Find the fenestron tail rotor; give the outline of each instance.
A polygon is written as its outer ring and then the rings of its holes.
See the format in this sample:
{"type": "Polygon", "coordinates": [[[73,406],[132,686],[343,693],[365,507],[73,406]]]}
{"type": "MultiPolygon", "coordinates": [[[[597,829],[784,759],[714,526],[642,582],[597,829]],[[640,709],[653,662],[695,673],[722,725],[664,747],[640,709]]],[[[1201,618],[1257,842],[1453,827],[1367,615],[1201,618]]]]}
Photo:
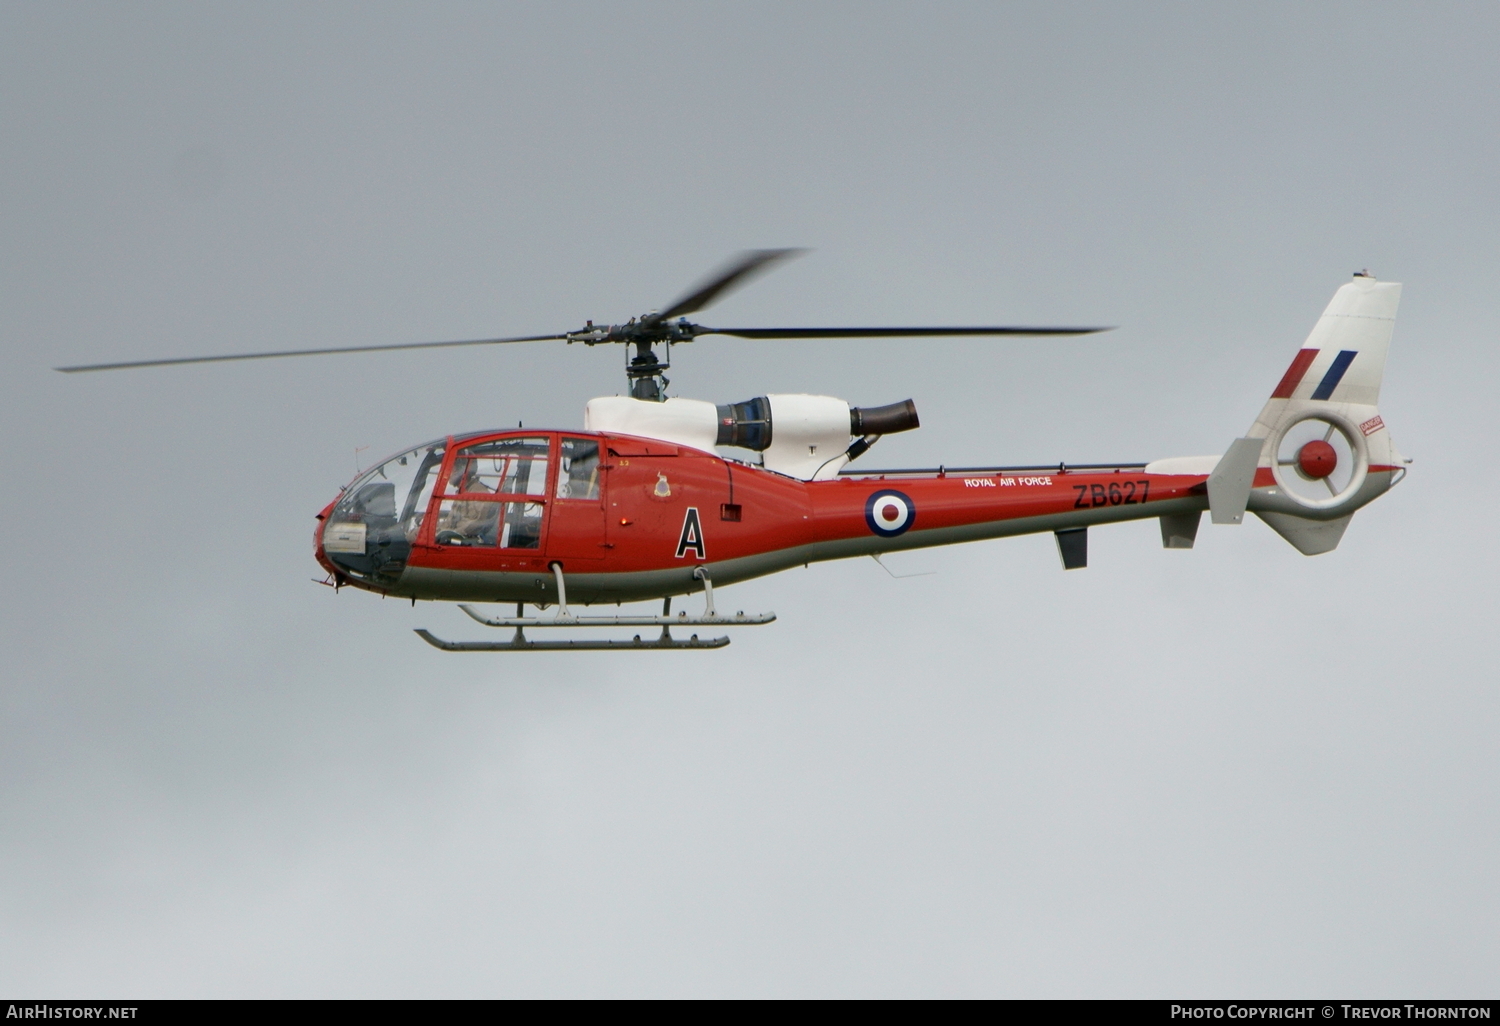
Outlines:
{"type": "Polygon", "coordinates": [[[1286,428],[1276,440],[1275,475],[1283,490],[1300,504],[1313,507],[1329,507],[1349,496],[1368,462],[1362,455],[1355,430],[1332,419],[1314,415],[1296,421],[1286,428]]]}
{"type": "Polygon", "coordinates": [[[715,328],[690,323],[685,316],[703,309],[777,265],[802,254],[806,250],[786,248],[748,251],[739,255],[666,308],[637,317],[621,325],[595,326],[591,320],[579,331],[515,337],[280,350],[230,354],[108,362],[57,367],[58,372],[71,373],[350,353],[443,348],[548,341],[578,342],[590,346],[619,343],[635,346],[635,353],[626,362],[631,395],[637,399],[656,400],[664,398],[671,347],[708,334],[758,340],[868,338],[1073,336],[1111,330],[1103,327],[1024,327],[1010,326],[715,328]],[[655,349],[658,344],[664,347],[660,356],[655,349]]]}

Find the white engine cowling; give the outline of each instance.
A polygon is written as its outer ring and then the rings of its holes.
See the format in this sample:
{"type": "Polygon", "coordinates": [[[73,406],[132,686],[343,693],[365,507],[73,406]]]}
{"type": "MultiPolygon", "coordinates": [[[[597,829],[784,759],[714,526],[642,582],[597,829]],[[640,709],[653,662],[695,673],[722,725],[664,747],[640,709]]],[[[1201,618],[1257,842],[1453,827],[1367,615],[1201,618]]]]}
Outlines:
{"type": "Polygon", "coordinates": [[[850,432],[850,405],[843,400],[824,396],[794,394],[767,396],[771,407],[771,443],[763,452],[763,465],[768,469],[804,480],[825,480],[835,477],[848,461],[846,452],[852,440],[850,432]]]}
{"type": "Polygon", "coordinates": [[[672,398],[662,402],[640,400],[631,397],[616,396],[591,399],[586,405],[584,415],[584,430],[623,434],[672,442],[710,453],[714,451],[718,434],[718,416],[715,404],[699,400],[672,398]]]}
{"type": "MultiPolygon", "coordinates": [[[[852,439],[909,430],[919,426],[915,405],[909,400],[879,408],[852,408],[845,400],[824,396],[789,394],[760,397],[739,403],[718,405],[698,400],[674,398],[659,402],[617,396],[591,399],[585,408],[585,429],[658,439],[711,453],[718,446],[746,448],[763,453],[763,467],[804,481],[833,479],[848,462],[852,439]]],[[[856,456],[869,447],[864,441],[854,449],[856,456]]]]}
{"type": "MultiPolygon", "coordinates": [[[[769,405],[769,445],[753,446],[762,450],[765,468],[804,480],[832,478],[848,461],[845,454],[852,440],[850,406],[846,401],[832,397],[805,395],[772,395],[765,398],[769,405]]],[[[724,435],[720,407],[706,401],[676,398],[655,402],[620,396],[591,399],[585,408],[584,429],[659,439],[711,453],[724,435]]]]}

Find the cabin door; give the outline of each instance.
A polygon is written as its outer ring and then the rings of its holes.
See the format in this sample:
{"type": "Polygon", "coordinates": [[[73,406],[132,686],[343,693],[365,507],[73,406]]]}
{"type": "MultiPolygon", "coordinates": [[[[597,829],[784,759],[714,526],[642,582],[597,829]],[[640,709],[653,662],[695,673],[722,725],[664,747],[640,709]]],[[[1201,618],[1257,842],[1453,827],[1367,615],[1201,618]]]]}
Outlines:
{"type": "Polygon", "coordinates": [[[551,523],[546,558],[561,560],[565,571],[588,570],[602,561],[607,551],[605,478],[601,465],[600,439],[562,435],[559,444],[559,461],[551,508],[551,523]]]}

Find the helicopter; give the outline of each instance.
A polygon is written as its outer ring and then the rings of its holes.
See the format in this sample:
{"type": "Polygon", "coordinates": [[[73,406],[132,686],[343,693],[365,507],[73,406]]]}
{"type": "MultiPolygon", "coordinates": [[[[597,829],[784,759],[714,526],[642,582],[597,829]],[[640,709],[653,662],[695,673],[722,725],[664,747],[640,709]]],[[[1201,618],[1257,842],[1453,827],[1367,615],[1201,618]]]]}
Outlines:
{"type": "Polygon", "coordinates": [[[904,338],[954,336],[1078,336],[1109,328],[1015,326],[712,328],[687,318],[802,250],[767,249],[744,252],[667,307],[624,322],[549,335],[262,352],[59,367],[69,373],[297,356],[554,341],[590,346],[625,345],[628,394],[589,400],[582,430],[516,428],[452,435],[409,448],[361,473],[316,515],[313,553],[335,591],[348,586],[390,597],[453,602],[479,624],[512,632],[501,640],[450,641],[418,628],[420,638],[444,652],[722,649],[731,638],[674,635],[672,629],[766,625],[776,614],[719,613],[713,589],[816,562],[1051,531],[1065,571],[1087,567],[1090,526],[1157,517],[1164,549],[1192,549],[1204,511],[1214,524],[1240,524],[1251,511],[1305,556],[1334,550],[1356,511],[1400,482],[1407,471],[1377,408],[1401,287],[1361,271],[1339,288],[1248,431],[1220,455],[1174,457],[1139,463],[851,469],[882,436],[920,427],[914,400],[861,408],[834,397],[786,393],[721,404],[666,395],[672,348],[712,334],[752,339],[904,338]],[[526,635],[527,629],[648,628],[628,639],[526,635]],[[575,608],[661,600],[660,615],[581,615],[575,608]],[[702,613],[671,612],[673,598],[702,593],[702,613]],[[515,604],[515,615],[488,615],[474,603],[515,604]]]}

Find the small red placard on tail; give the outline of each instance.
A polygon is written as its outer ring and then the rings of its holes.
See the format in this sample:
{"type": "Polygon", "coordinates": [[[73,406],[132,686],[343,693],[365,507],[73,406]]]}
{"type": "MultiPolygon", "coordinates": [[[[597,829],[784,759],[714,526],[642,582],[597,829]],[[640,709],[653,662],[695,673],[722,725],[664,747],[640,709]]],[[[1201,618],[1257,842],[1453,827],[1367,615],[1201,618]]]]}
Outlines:
{"type": "Polygon", "coordinates": [[[1359,427],[1363,435],[1367,436],[1371,435],[1384,427],[1383,419],[1378,415],[1360,424],[1359,427]]]}

